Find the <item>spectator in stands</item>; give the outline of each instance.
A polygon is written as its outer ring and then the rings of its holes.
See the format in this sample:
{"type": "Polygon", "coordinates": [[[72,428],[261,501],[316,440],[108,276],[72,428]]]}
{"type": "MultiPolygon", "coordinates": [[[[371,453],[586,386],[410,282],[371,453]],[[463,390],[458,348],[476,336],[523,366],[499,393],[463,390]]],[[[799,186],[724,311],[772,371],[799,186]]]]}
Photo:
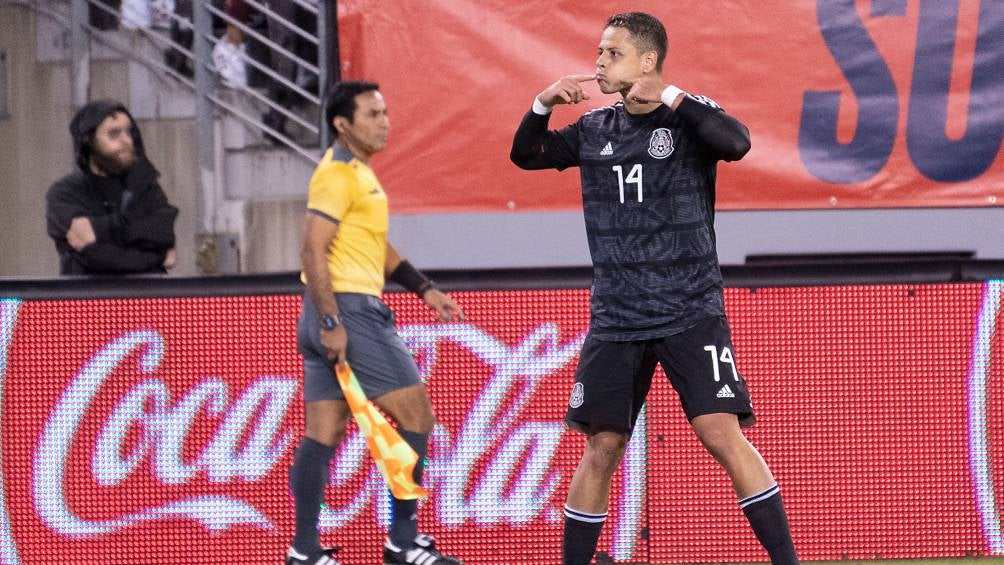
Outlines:
{"type": "Polygon", "coordinates": [[[214,66],[223,84],[230,87],[244,87],[248,86],[245,42],[243,29],[233,22],[246,25],[250,22],[251,12],[249,5],[242,0],[224,0],[224,13],[234,20],[225,20],[225,31],[212,50],[212,55],[214,66]]]}
{"type": "Polygon", "coordinates": [[[176,264],[174,225],[178,210],[169,203],[157,180],[159,173],[146,158],[138,127],[124,104],[111,100],[99,100],[86,105],[75,114],[69,127],[75,151],[77,170],[53,184],[46,195],[46,217],[48,234],[53,238],[60,260],[60,275],[164,273],[176,264]]]}
{"type": "MultiPolygon", "coordinates": [[[[292,29],[290,23],[309,33],[316,34],[317,26],[316,16],[297,3],[289,0],[268,0],[267,5],[272,14],[268,18],[268,33],[270,41],[282,49],[273,47],[271,51],[271,68],[282,78],[309,92],[317,92],[318,86],[317,76],[303,68],[290,58],[290,53],[307,62],[316,64],[318,56],[316,45],[306,40],[292,29]]],[[[280,106],[288,110],[302,104],[304,99],[288,86],[273,78],[268,85],[268,96],[280,106]]],[[[269,127],[283,134],[287,117],[281,111],[271,108],[262,117],[263,122],[269,127]]],[[[276,138],[266,134],[267,139],[274,142],[276,138]]]]}
{"type": "Polygon", "coordinates": [[[117,13],[120,8],[120,0],[97,0],[93,3],[90,3],[88,7],[89,19],[89,24],[99,30],[113,30],[119,28],[119,23],[117,13]]]}
{"type": "MultiPolygon", "coordinates": [[[[191,50],[194,36],[192,24],[193,18],[193,11],[192,0],[177,0],[175,7],[175,18],[171,18],[169,37],[172,41],[185,48],[191,50]]],[[[191,78],[193,74],[193,64],[186,54],[171,46],[165,53],[165,64],[183,76],[191,78]]]]}
{"type": "MultiPolygon", "coordinates": [[[[232,59],[240,65],[240,73],[244,75],[243,47],[245,40],[243,30],[229,21],[221,21],[223,18],[214,18],[214,29],[218,33],[221,26],[226,29],[213,52],[214,61],[219,71],[221,66],[221,58],[232,59]]],[[[193,26],[193,0],[177,0],[175,7],[175,17],[171,19],[169,36],[172,41],[188,50],[192,50],[194,37],[193,26]]],[[[255,27],[253,20],[260,15],[243,0],[213,0],[213,4],[217,9],[221,8],[228,17],[250,27],[255,27]]],[[[194,75],[194,66],[189,56],[175,47],[169,47],[164,54],[165,64],[183,76],[190,78],[194,75]]],[[[239,82],[243,84],[246,80],[233,81],[232,74],[226,74],[223,78],[231,82],[239,82]]]]}

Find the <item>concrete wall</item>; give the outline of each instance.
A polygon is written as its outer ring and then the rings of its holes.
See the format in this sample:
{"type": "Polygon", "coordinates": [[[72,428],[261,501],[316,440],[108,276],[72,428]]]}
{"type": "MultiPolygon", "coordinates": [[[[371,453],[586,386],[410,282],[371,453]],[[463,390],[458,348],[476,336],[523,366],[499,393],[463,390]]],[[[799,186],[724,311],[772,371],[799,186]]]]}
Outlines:
{"type": "MultiPolygon", "coordinates": [[[[741,211],[720,211],[715,215],[719,258],[723,264],[743,264],[750,255],[941,252],[973,252],[978,259],[1004,259],[1004,207],[987,208],[843,210],[741,211]]],[[[561,212],[397,215],[391,218],[390,240],[418,267],[430,269],[571,266],[588,265],[590,261],[581,210],[561,212]]]]}
{"type": "Polygon", "coordinates": [[[0,6],[0,48],[7,52],[8,99],[10,116],[0,120],[0,203],[0,223],[3,235],[0,239],[0,276],[45,276],[57,273],[58,263],[53,244],[45,233],[44,216],[44,194],[49,185],[67,172],[72,165],[70,158],[71,148],[67,127],[71,115],[69,105],[69,75],[66,66],[35,64],[35,17],[31,10],[16,6],[0,6]]]}

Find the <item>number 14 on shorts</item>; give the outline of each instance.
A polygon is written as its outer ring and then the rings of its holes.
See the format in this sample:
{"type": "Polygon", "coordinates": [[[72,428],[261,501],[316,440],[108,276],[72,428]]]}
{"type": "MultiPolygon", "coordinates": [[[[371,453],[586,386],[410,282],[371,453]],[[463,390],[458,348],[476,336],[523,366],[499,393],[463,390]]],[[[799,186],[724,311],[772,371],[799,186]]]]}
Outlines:
{"type": "Polygon", "coordinates": [[[730,366],[734,380],[738,382],[740,380],[732,352],[728,346],[722,348],[720,354],[717,346],[713,345],[708,345],[703,348],[711,357],[711,361],[713,372],[715,382],[719,382],[721,378],[719,362],[727,364],[730,366]]]}

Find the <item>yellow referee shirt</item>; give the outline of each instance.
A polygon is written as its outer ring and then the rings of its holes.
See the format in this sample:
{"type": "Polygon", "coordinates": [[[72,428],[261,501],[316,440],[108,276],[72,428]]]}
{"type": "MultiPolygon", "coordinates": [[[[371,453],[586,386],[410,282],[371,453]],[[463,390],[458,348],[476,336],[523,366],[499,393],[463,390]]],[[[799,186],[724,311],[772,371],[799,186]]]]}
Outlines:
{"type": "MultiPolygon", "coordinates": [[[[327,252],[333,292],[357,293],[380,296],[383,290],[389,215],[387,197],[371,168],[354,157],[347,149],[336,143],[325,154],[316,168],[310,182],[307,207],[309,211],[339,224],[339,229],[327,252]]],[[[301,273],[301,280],[306,281],[305,275],[301,273]]]]}

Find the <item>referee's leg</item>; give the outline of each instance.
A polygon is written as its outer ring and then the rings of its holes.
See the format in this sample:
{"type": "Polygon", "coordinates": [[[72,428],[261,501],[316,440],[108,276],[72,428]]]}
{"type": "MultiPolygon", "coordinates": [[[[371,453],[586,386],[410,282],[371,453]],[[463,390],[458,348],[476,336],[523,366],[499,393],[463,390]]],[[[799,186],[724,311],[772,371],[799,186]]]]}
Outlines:
{"type": "Polygon", "coordinates": [[[350,412],[344,400],[318,400],[305,402],[305,433],[294,455],[294,461],[289,472],[289,485],[295,501],[295,533],[291,548],[298,554],[312,558],[323,555],[317,523],[330,473],[330,460],[343,437],[350,412]]]}

